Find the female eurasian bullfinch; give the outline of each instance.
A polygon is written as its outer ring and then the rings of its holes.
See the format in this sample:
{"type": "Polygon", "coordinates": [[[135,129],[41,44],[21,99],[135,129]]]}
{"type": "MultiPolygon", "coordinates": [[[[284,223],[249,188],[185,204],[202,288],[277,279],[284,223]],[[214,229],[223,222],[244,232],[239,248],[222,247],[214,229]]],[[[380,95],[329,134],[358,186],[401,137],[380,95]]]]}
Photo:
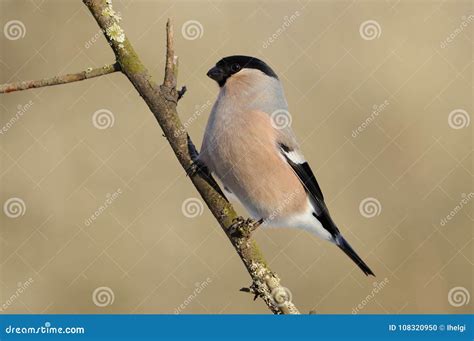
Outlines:
{"type": "Polygon", "coordinates": [[[227,193],[232,193],[248,211],[252,218],[263,221],[263,226],[289,227],[305,229],[326,240],[333,242],[353,260],[366,275],[375,275],[356,253],[342,235],[330,216],[321,190],[311,169],[298,146],[295,136],[290,127],[291,118],[282,85],[274,71],[264,62],[254,57],[242,56],[231,56],[222,59],[208,71],[207,75],[218,83],[220,90],[208,121],[198,162],[204,165],[221,180],[227,193]]]}

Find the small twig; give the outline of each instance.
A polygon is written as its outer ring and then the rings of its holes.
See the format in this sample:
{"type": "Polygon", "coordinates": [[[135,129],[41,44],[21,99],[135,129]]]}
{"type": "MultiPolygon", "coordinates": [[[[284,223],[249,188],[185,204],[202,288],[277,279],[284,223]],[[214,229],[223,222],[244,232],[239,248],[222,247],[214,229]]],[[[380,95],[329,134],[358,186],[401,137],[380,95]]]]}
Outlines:
{"type": "Polygon", "coordinates": [[[92,68],[76,73],[63,75],[45,79],[37,80],[24,81],[4,84],[0,85],[0,93],[6,93],[42,87],[51,86],[75,82],[84,80],[109,74],[120,71],[120,67],[118,63],[108,65],[98,68],[92,68]]]}
{"type": "Polygon", "coordinates": [[[175,57],[174,48],[174,38],[173,27],[170,19],[169,18],[166,25],[167,33],[167,41],[166,60],[164,81],[163,85],[167,88],[172,89],[176,88],[177,68],[178,62],[177,57],[175,57]]]}
{"type": "Polygon", "coordinates": [[[183,97],[187,90],[187,88],[188,87],[184,86],[177,92],[178,96],[177,100],[179,101],[182,97],[183,97]]]}

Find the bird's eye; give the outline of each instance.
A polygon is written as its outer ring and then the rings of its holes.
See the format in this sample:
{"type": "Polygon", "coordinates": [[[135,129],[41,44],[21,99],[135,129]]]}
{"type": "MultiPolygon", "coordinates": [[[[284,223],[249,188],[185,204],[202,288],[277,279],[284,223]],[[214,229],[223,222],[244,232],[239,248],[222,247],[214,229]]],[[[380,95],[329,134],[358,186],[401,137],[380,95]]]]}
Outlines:
{"type": "Polygon", "coordinates": [[[231,67],[231,71],[235,73],[236,72],[240,71],[241,67],[239,64],[232,64],[231,67]]]}

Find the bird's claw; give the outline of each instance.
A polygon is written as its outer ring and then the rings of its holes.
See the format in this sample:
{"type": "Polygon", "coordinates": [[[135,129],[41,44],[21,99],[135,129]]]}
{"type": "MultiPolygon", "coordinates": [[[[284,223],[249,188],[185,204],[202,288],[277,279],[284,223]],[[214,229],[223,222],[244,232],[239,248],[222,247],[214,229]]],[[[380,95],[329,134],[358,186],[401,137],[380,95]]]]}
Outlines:
{"type": "Polygon", "coordinates": [[[198,167],[196,163],[197,162],[193,162],[185,169],[187,176],[191,177],[197,174],[198,172],[198,167]]]}
{"type": "Polygon", "coordinates": [[[252,219],[245,219],[241,217],[237,217],[229,228],[231,236],[236,237],[244,237],[248,238],[251,236],[252,232],[256,230],[263,222],[263,219],[256,221],[252,219]]]}
{"type": "Polygon", "coordinates": [[[256,230],[264,221],[264,219],[259,219],[261,220],[252,220],[249,224],[249,228],[250,232],[252,232],[256,230]]]}
{"type": "Polygon", "coordinates": [[[193,161],[192,162],[186,169],[186,174],[190,177],[191,177],[199,173],[203,174],[207,174],[209,173],[207,167],[198,159],[193,161]]]}
{"type": "Polygon", "coordinates": [[[229,228],[229,232],[231,236],[236,237],[240,235],[241,235],[242,229],[242,228],[245,224],[246,220],[243,218],[239,216],[233,220],[233,222],[229,228]]]}

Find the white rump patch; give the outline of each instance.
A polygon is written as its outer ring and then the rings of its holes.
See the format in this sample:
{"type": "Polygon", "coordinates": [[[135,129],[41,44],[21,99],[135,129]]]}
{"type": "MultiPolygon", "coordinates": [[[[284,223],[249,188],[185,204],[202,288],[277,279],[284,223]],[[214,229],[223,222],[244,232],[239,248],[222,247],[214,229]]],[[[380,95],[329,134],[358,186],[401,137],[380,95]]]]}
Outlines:
{"type": "Polygon", "coordinates": [[[317,218],[313,215],[314,209],[309,200],[308,199],[307,205],[307,209],[302,213],[297,214],[290,216],[281,217],[281,216],[276,217],[273,219],[264,220],[263,227],[274,228],[286,227],[289,228],[298,228],[306,230],[324,240],[332,241],[332,236],[322,225],[317,218]]]}

